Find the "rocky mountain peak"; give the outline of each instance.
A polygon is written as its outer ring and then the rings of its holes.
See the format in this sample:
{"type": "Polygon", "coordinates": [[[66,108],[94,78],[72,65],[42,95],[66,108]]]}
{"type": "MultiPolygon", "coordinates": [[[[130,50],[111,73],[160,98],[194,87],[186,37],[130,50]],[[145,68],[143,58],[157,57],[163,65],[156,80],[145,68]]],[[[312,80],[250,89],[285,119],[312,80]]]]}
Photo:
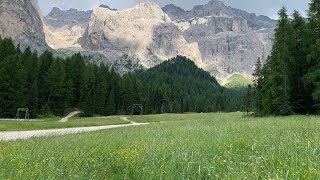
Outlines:
{"type": "Polygon", "coordinates": [[[44,16],[44,21],[46,26],[45,31],[46,36],[46,40],[51,47],[55,49],[75,47],[81,47],[77,42],[79,38],[83,35],[85,29],[91,16],[92,12],[91,10],[87,11],[80,11],[76,9],[70,9],[65,11],[55,7],[45,18],[44,16]]]}
{"type": "Polygon", "coordinates": [[[54,7],[51,11],[45,18],[46,24],[53,27],[57,27],[68,26],[76,24],[85,24],[89,21],[92,11],[93,10],[85,11],[80,11],[76,9],[70,9],[66,11],[64,11],[58,8],[59,7],[54,7]]]}
{"type": "Polygon", "coordinates": [[[43,25],[41,12],[39,8],[36,0],[0,0],[0,35],[3,37],[9,37],[13,39],[16,44],[19,44],[22,49],[24,49],[29,46],[34,50],[41,52],[48,48],[45,40],[45,36],[43,30],[43,25]]]}
{"type": "Polygon", "coordinates": [[[173,4],[171,4],[164,6],[162,9],[165,13],[169,15],[172,19],[177,20],[183,19],[185,18],[186,12],[185,10],[173,4]]]}
{"type": "Polygon", "coordinates": [[[53,7],[49,14],[46,16],[52,17],[56,16],[58,14],[64,13],[63,12],[60,8],[56,7],[53,7]]]}
{"type": "Polygon", "coordinates": [[[222,1],[214,0],[210,0],[207,5],[218,6],[225,6],[225,5],[222,1]]]}
{"type": "Polygon", "coordinates": [[[123,59],[123,57],[131,63],[133,62],[138,63],[144,67],[149,68],[163,61],[180,54],[189,57],[199,64],[201,61],[201,56],[196,44],[188,44],[184,38],[182,33],[179,29],[162,10],[159,5],[152,3],[141,3],[132,8],[119,11],[112,11],[108,9],[99,7],[94,10],[93,12],[87,28],[81,41],[82,48],[102,52],[111,59],[123,59]]]}
{"type": "Polygon", "coordinates": [[[98,7],[105,8],[106,8],[110,10],[117,11],[117,9],[109,7],[110,6],[102,4],[98,7]]]}

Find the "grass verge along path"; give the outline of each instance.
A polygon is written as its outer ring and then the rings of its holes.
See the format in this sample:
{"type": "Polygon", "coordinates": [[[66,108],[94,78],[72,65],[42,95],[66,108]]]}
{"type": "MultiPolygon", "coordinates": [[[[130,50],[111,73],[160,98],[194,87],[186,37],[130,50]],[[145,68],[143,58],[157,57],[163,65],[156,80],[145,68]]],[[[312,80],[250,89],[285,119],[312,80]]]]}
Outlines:
{"type": "Polygon", "coordinates": [[[90,132],[102,130],[117,128],[124,127],[135,126],[146,125],[149,123],[133,123],[129,124],[118,125],[100,126],[89,127],[69,128],[60,129],[42,130],[25,131],[5,132],[0,132],[0,141],[5,141],[21,139],[27,139],[35,137],[40,137],[47,136],[45,137],[51,136],[64,135],[69,134],[73,134],[86,132],[90,132]]]}
{"type": "Polygon", "coordinates": [[[62,123],[58,121],[61,119],[57,117],[46,119],[41,119],[41,121],[1,121],[0,119],[0,132],[7,131],[24,131],[35,130],[56,129],[64,128],[81,127],[101,126],[112,125],[124,124],[128,124],[131,122],[124,121],[118,117],[114,116],[116,117],[97,117],[87,118],[75,117],[71,118],[66,122],[62,123]]]}

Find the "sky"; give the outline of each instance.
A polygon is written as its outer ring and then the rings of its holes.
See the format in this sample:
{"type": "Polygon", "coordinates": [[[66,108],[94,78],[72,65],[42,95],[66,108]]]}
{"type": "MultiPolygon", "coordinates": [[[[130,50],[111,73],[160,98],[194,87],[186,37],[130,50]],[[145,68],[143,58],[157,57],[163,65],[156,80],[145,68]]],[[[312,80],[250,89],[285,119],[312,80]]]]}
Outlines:
{"type": "MultiPolygon", "coordinates": [[[[134,6],[138,3],[145,2],[154,2],[162,6],[169,4],[174,4],[183,8],[187,10],[192,9],[193,6],[208,3],[209,0],[39,0],[39,5],[45,15],[48,14],[53,7],[59,7],[60,9],[67,10],[71,8],[82,10],[86,10],[93,9],[101,4],[109,5],[112,8],[120,9],[118,10],[129,8],[134,6]]],[[[308,8],[308,4],[311,0],[220,0],[227,5],[236,8],[240,9],[245,10],[251,13],[255,13],[258,15],[266,15],[273,19],[277,19],[277,12],[282,6],[286,6],[290,15],[294,9],[300,10],[301,14],[305,15],[308,8]]]]}

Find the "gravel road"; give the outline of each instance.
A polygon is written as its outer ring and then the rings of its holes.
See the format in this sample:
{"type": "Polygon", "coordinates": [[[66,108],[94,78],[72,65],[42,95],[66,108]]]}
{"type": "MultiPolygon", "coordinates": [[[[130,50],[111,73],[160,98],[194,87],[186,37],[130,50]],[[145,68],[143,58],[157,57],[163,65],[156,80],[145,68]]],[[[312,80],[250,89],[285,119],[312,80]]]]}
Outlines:
{"type": "Polygon", "coordinates": [[[72,134],[87,132],[90,132],[102,130],[117,128],[133,126],[135,126],[146,125],[150,123],[133,123],[129,124],[115,125],[105,126],[87,127],[71,128],[59,129],[43,130],[23,131],[4,132],[0,132],[0,141],[8,141],[22,139],[27,139],[35,137],[44,137],[61,135],[72,134]]]}

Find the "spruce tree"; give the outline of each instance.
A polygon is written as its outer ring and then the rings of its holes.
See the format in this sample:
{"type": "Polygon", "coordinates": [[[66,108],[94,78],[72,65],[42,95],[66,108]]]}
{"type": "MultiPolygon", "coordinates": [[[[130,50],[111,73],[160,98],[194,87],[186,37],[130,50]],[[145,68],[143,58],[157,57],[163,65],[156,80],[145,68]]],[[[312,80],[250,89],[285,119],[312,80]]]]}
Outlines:
{"type": "Polygon", "coordinates": [[[110,116],[110,115],[114,115],[115,113],[115,96],[114,89],[111,89],[108,95],[108,97],[106,103],[106,114],[110,116]]]}
{"type": "Polygon", "coordinates": [[[31,113],[32,118],[33,117],[37,116],[39,107],[38,98],[38,72],[39,70],[38,57],[36,53],[31,53],[30,47],[29,49],[28,47],[22,55],[22,59],[24,64],[24,66],[26,73],[26,89],[25,87],[26,104],[29,109],[31,113]]]}
{"type": "Polygon", "coordinates": [[[308,23],[308,39],[309,49],[308,53],[309,53],[306,68],[307,66],[307,74],[303,77],[303,81],[306,88],[312,92],[312,96],[314,101],[315,101],[314,107],[319,113],[320,111],[320,22],[320,0],[311,0],[311,2],[309,5],[308,18],[309,22],[308,23]]]}
{"type": "Polygon", "coordinates": [[[254,101],[253,99],[254,105],[254,109],[256,113],[258,116],[262,114],[262,106],[263,108],[262,99],[262,82],[263,78],[262,71],[262,66],[260,58],[258,58],[257,62],[255,65],[255,69],[253,75],[253,91],[254,101]]]}
{"type": "MultiPolygon", "coordinates": [[[[293,113],[289,100],[290,94],[289,95],[290,90],[289,81],[289,69],[288,67],[291,60],[289,49],[291,30],[288,17],[286,8],[284,6],[279,12],[279,21],[276,29],[275,30],[275,35],[274,44],[272,49],[271,56],[268,63],[270,63],[265,67],[272,69],[267,75],[264,80],[268,82],[264,84],[265,86],[265,95],[270,96],[267,98],[271,98],[271,105],[267,105],[272,107],[270,113],[285,115],[289,115],[293,113]]],[[[269,99],[264,99],[264,104],[270,103],[269,99]]]]}
{"type": "Polygon", "coordinates": [[[48,107],[45,105],[48,105],[49,93],[49,88],[48,90],[49,85],[46,83],[48,82],[47,80],[49,69],[54,59],[52,53],[48,51],[45,51],[39,58],[39,64],[40,62],[38,76],[37,80],[38,84],[38,97],[39,95],[38,101],[40,108],[39,110],[43,113],[48,113],[48,107]]]}
{"type": "Polygon", "coordinates": [[[25,98],[23,92],[25,91],[24,86],[25,88],[25,72],[19,55],[10,55],[5,58],[0,63],[0,116],[7,118],[14,118],[18,108],[25,108],[25,98]]]}
{"type": "Polygon", "coordinates": [[[82,57],[80,53],[79,53],[72,55],[71,59],[68,59],[66,63],[66,69],[67,79],[71,81],[72,87],[72,96],[71,101],[70,103],[72,107],[80,107],[83,103],[85,96],[86,91],[85,76],[86,66],[84,58],[82,57]]]}
{"type": "Polygon", "coordinates": [[[11,55],[13,55],[17,54],[16,51],[15,47],[11,38],[6,38],[2,40],[1,39],[0,48],[0,62],[4,60],[7,57],[11,55]]]}
{"type": "Polygon", "coordinates": [[[108,85],[105,77],[104,76],[103,67],[99,67],[95,66],[95,73],[96,77],[95,88],[95,96],[96,104],[95,102],[96,113],[100,115],[105,115],[106,113],[106,109],[105,105],[107,96],[108,85]]]}
{"type": "Polygon", "coordinates": [[[95,81],[94,68],[92,65],[88,65],[86,69],[85,70],[85,80],[84,85],[85,83],[85,89],[83,97],[83,101],[82,106],[83,116],[90,117],[94,115],[95,111],[95,101],[96,103],[95,96],[95,81]]]}
{"type": "Polygon", "coordinates": [[[66,86],[65,81],[65,73],[63,65],[60,59],[58,59],[54,61],[53,62],[49,69],[48,74],[46,78],[46,84],[48,85],[49,95],[47,101],[47,106],[51,112],[52,112],[56,115],[64,115],[66,106],[65,96],[66,94],[65,90],[66,86]]]}
{"type": "Polygon", "coordinates": [[[311,92],[307,91],[303,83],[302,78],[306,73],[307,53],[307,46],[308,48],[307,37],[306,24],[305,19],[301,16],[299,12],[295,10],[292,16],[293,18],[290,23],[292,30],[292,34],[289,45],[290,49],[291,57],[291,62],[289,62],[289,83],[291,88],[290,91],[290,103],[294,112],[300,114],[304,114],[308,111],[312,109],[312,104],[313,100],[312,99],[311,92]]]}

